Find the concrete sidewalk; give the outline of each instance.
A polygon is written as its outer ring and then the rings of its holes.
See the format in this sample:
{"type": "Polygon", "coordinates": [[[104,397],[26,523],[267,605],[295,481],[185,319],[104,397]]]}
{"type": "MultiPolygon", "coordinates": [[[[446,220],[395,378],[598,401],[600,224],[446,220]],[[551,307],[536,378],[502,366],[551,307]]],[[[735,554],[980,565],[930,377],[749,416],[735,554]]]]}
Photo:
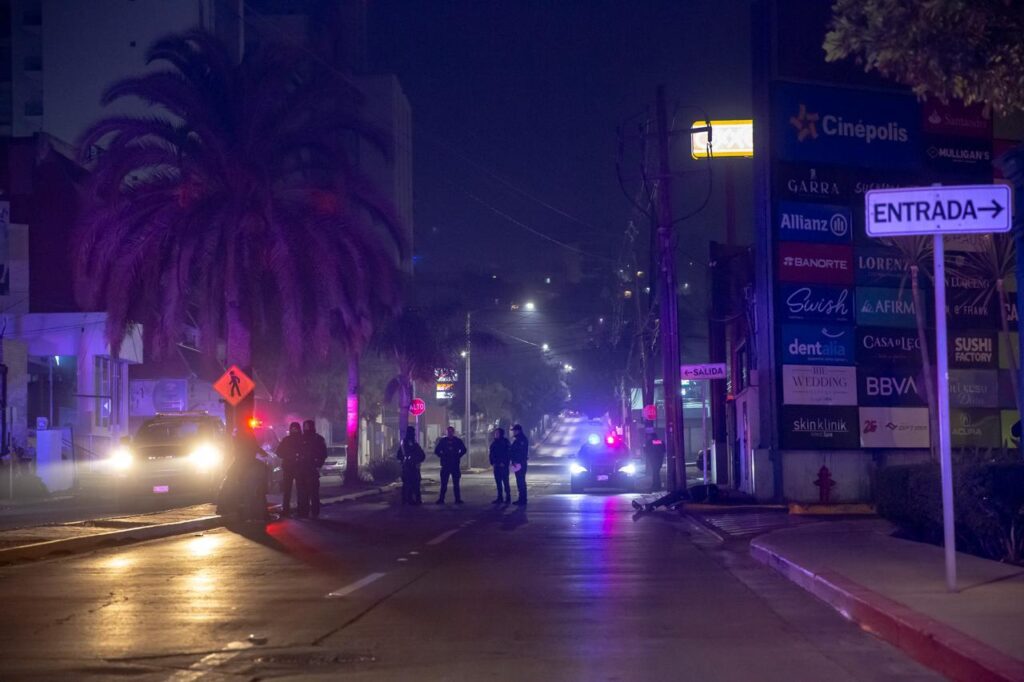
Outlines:
{"type": "Polygon", "coordinates": [[[892,537],[893,526],[880,518],[806,524],[765,534],[750,542],[751,554],[825,601],[852,620],[952,679],[976,682],[991,680],[1024,681],[1024,567],[1008,565],[958,553],[959,593],[950,593],[945,589],[943,548],[892,537]]]}

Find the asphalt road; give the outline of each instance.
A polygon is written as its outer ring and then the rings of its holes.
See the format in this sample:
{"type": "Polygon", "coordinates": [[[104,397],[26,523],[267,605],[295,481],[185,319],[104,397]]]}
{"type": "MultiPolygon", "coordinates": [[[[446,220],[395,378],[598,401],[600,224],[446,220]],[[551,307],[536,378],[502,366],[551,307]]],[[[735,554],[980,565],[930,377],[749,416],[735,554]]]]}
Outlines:
{"type": "Polygon", "coordinates": [[[223,529],[0,570],[0,679],[88,679],[187,680],[307,678],[369,680],[922,680],[935,678],[895,649],[864,632],[771,571],[749,560],[743,546],[721,545],[686,518],[670,512],[635,517],[627,495],[569,495],[563,461],[549,457],[530,463],[531,499],[528,508],[491,506],[495,488],[488,474],[463,477],[465,505],[434,505],[435,488],[427,491],[423,507],[401,507],[392,496],[326,507],[320,521],[289,520],[247,529],[223,529]]]}

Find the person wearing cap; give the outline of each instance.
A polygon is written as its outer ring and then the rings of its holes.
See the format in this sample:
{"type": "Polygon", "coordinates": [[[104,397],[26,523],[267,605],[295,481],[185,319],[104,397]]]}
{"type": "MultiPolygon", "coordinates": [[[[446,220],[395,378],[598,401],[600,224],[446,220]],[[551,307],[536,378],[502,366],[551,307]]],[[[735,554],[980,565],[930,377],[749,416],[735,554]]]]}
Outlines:
{"type": "Polygon", "coordinates": [[[448,426],[447,435],[439,439],[435,448],[435,455],[439,457],[441,465],[441,482],[438,500],[435,504],[444,504],[448,487],[448,482],[450,478],[454,489],[455,504],[462,504],[460,484],[461,470],[460,459],[468,452],[463,440],[456,436],[454,427],[448,426]]]}
{"type": "Polygon", "coordinates": [[[282,494],[281,513],[282,517],[290,516],[291,497],[293,484],[296,488],[297,506],[305,496],[305,477],[302,470],[302,463],[303,443],[301,426],[299,422],[291,422],[289,426],[289,432],[278,445],[275,452],[281,460],[282,476],[282,494]]]}
{"type": "Polygon", "coordinates": [[[529,443],[520,424],[516,424],[512,427],[513,439],[509,452],[511,468],[515,476],[518,499],[514,504],[524,507],[527,503],[527,486],[526,479],[529,443]]]}
{"type": "Polygon", "coordinates": [[[319,517],[320,509],[320,469],[325,463],[327,456],[327,448],[325,439],[316,432],[315,421],[307,418],[303,423],[301,465],[305,483],[300,488],[300,494],[298,502],[300,517],[307,512],[315,519],[319,517]]]}
{"type": "Polygon", "coordinates": [[[661,469],[664,463],[666,449],[663,441],[652,430],[647,435],[643,448],[644,453],[647,465],[647,469],[651,476],[651,492],[655,492],[662,489],[661,480],[661,469]]]}

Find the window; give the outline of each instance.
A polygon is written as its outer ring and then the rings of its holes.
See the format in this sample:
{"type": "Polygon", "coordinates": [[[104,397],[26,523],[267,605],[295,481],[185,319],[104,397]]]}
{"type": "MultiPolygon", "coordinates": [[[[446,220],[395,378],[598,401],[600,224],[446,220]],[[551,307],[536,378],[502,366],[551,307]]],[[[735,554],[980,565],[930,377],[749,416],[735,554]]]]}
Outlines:
{"type": "Polygon", "coordinates": [[[113,362],[109,357],[95,356],[94,361],[94,398],[95,402],[94,417],[94,426],[101,428],[110,428],[114,411],[113,407],[112,382],[113,362]]]}

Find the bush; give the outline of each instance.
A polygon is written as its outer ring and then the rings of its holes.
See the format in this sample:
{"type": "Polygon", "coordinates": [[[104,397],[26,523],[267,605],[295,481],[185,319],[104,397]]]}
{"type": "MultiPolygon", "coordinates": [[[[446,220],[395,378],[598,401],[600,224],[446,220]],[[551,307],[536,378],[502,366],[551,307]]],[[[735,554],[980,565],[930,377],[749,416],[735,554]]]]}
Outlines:
{"type": "Polygon", "coordinates": [[[401,466],[399,460],[392,458],[375,458],[370,460],[367,467],[374,483],[381,484],[387,484],[397,479],[401,473],[401,466]]]}
{"type": "MultiPolygon", "coordinates": [[[[954,502],[957,548],[961,551],[996,560],[1018,563],[1024,560],[1024,464],[1000,462],[962,462],[954,466],[954,502]]],[[[914,539],[939,544],[943,540],[940,468],[937,463],[885,467],[879,472],[876,482],[876,497],[878,513],[898,526],[903,533],[914,539]]]]}

